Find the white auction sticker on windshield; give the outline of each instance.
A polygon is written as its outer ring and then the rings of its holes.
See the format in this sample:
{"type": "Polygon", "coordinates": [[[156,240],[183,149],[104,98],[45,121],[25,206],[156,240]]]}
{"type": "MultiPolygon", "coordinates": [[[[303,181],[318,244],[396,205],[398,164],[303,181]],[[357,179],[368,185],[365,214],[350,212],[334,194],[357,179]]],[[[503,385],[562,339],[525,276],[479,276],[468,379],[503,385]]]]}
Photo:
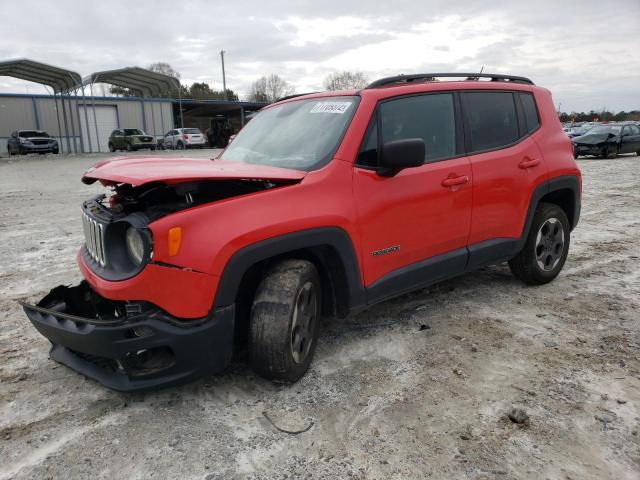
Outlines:
{"type": "Polygon", "coordinates": [[[310,113],[327,113],[344,114],[350,106],[352,102],[331,101],[326,102],[320,102],[316,103],[310,111],[310,113]]]}

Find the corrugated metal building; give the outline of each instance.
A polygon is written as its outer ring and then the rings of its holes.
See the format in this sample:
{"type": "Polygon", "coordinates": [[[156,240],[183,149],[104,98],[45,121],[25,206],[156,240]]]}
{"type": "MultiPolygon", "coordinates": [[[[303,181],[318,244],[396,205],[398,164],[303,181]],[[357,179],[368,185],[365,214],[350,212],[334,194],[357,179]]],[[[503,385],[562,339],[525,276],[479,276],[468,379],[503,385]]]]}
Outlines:
{"type": "MultiPolygon", "coordinates": [[[[107,139],[113,130],[119,128],[140,128],[150,135],[161,136],[174,127],[172,99],[153,99],[134,97],[87,97],[85,106],[82,97],[71,97],[71,102],[65,101],[66,117],[71,137],[68,141],[76,143],[78,152],[108,152],[107,139]]],[[[0,95],[0,154],[7,155],[6,142],[13,131],[24,129],[42,130],[59,139],[62,152],[74,151],[73,145],[68,149],[61,101],[49,95],[4,94],[0,95]]]]}

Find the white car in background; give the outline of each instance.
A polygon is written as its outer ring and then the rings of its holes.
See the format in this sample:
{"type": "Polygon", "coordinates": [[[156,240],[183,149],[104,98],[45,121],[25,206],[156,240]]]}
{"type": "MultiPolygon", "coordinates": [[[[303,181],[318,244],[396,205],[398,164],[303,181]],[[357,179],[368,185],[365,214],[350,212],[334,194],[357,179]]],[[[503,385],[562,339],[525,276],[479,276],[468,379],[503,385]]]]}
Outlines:
{"type": "Polygon", "coordinates": [[[176,149],[195,148],[202,148],[206,146],[206,139],[204,134],[197,128],[177,128],[168,132],[164,137],[164,148],[176,149]]]}

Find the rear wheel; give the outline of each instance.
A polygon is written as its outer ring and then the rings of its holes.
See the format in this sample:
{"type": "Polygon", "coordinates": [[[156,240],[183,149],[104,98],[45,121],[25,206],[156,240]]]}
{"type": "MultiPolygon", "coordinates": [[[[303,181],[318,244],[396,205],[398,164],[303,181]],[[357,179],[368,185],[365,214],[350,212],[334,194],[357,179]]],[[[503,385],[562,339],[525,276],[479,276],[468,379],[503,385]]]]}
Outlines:
{"type": "Polygon", "coordinates": [[[110,142],[109,141],[108,147],[110,152],[115,152],[115,148],[114,145],[110,142]]]}
{"type": "Polygon", "coordinates": [[[184,143],[180,141],[176,143],[176,149],[181,150],[185,149],[184,148],[184,143]]]}
{"type": "Polygon", "coordinates": [[[314,265],[307,260],[283,260],[270,269],[261,281],[254,298],[251,315],[249,343],[252,368],[260,375],[270,380],[292,383],[298,381],[307,371],[313,358],[318,336],[321,307],[321,297],[320,278],[314,265]]]}
{"type": "Polygon", "coordinates": [[[126,146],[126,150],[130,152],[133,151],[133,147],[132,147],[131,143],[127,143],[126,146]]]}
{"type": "Polygon", "coordinates": [[[548,283],[554,279],[561,271],[567,258],[570,241],[570,227],[568,219],[564,211],[558,205],[547,203],[541,203],[536,210],[531,228],[523,249],[509,263],[509,267],[515,276],[526,283],[532,285],[539,285],[548,283]]]}

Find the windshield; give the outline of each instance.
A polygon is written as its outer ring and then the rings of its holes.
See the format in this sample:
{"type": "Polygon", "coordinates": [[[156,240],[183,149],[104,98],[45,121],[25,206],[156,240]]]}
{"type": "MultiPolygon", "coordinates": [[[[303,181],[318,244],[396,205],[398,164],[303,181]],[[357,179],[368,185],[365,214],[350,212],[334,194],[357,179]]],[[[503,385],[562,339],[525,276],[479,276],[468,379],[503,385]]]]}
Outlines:
{"type": "Polygon", "coordinates": [[[594,127],[587,132],[590,134],[605,134],[611,133],[616,134],[616,135],[620,133],[622,127],[619,125],[608,125],[604,126],[598,126],[594,127]]]}
{"type": "Polygon", "coordinates": [[[350,96],[308,99],[291,102],[265,109],[256,115],[243,129],[222,154],[221,159],[308,171],[319,168],[329,161],[338,147],[344,133],[357,107],[359,97],[350,96]]]}
{"type": "Polygon", "coordinates": [[[49,136],[46,132],[42,131],[20,131],[19,133],[19,137],[26,138],[40,137],[49,138],[49,136]]]}
{"type": "Polygon", "coordinates": [[[137,129],[124,129],[124,133],[126,136],[139,135],[146,135],[141,130],[137,129]]]}
{"type": "Polygon", "coordinates": [[[185,128],[184,131],[185,134],[201,134],[201,132],[199,129],[195,128],[185,128]]]}

